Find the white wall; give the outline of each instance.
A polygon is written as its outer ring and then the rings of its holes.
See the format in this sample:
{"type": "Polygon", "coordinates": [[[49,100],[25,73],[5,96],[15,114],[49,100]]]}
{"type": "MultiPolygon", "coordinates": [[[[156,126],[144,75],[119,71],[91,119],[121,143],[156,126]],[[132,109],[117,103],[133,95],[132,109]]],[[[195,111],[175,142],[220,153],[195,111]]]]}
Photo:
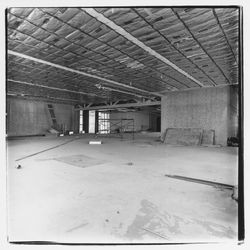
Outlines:
{"type": "Polygon", "coordinates": [[[225,145],[227,144],[227,138],[230,134],[230,86],[222,87],[193,90],[167,93],[162,99],[161,116],[161,132],[163,133],[168,128],[196,128],[211,129],[215,130],[215,143],[225,145]]]}
{"type": "MultiPolygon", "coordinates": [[[[52,127],[52,122],[50,116],[47,105],[48,103],[40,101],[29,100],[17,98],[7,98],[7,132],[8,136],[12,136],[33,135],[46,133],[48,129],[52,127]]],[[[69,130],[73,130],[74,110],[72,105],[58,104],[53,104],[54,110],[56,118],[58,124],[65,124],[65,129],[69,130]]]]}
{"type": "Polygon", "coordinates": [[[111,111],[110,118],[111,119],[134,119],[134,126],[135,131],[148,130],[150,126],[149,121],[149,112],[144,111],[132,112],[117,112],[111,111]]]}

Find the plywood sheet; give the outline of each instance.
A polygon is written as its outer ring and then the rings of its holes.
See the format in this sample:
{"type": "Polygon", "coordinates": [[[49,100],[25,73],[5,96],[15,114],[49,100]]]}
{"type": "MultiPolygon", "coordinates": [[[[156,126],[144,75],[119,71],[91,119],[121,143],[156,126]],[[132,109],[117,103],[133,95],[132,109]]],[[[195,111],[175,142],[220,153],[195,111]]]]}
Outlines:
{"type": "Polygon", "coordinates": [[[201,141],[202,131],[202,129],[198,128],[168,128],[164,142],[164,143],[172,145],[182,145],[189,146],[196,145],[200,145],[201,141]]]}
{"type": "Polygon", "coordinates": [[[214,143],[215,131],[213,130],[204,130],[203,133],[201,143],[203,145],[214,145],[214,143]]]}

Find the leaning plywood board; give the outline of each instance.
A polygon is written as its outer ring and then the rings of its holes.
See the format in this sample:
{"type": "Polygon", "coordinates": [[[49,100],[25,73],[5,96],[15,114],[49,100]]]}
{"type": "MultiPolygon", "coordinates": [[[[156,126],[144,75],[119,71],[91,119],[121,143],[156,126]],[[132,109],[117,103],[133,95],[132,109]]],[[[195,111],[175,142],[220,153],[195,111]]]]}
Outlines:
{"type": "Polygon", "coordinates": [[[203,133],[201,143],[203,145],[214,145],[214,141],[215,131],[213,130],[204,130],[203,133]]]}
{"type": "Polygon", "coordinates": [[[200,145],[201,141],[202,131],[203,133],[202,129],[198,128],[168,128],[164,142],[164,143],[172,145],[182,145],[189,146],[200,145]]]}

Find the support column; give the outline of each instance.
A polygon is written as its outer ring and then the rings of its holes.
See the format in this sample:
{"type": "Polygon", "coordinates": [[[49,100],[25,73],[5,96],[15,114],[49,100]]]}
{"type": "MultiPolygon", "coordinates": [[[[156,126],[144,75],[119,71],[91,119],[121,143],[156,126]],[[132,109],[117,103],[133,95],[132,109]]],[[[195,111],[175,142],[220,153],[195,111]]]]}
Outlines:
{"type": "Polygon", "coordinates": [[[99,118],[98,120],[99,116],[98,117],[99,112],[97,110],[95,113],[95,134],[98,133],[99,129],[99,118]]]}
{"type": "Polygon", "coordinates": [[[86,132],[84,133],[89,133],[89,111],[88,110],[84,110],[83,113],[83,130],[86,132]]]}

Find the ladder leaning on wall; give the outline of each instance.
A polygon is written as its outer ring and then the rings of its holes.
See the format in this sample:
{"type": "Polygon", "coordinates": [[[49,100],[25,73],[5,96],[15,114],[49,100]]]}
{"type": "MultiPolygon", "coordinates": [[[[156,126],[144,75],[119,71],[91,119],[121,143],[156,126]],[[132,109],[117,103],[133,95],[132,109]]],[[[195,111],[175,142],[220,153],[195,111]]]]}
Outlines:
{"type": "Polygon", "coordinates": [[[56,118],[53,105],[52,104],[48,104],[48,108],[52,123],[52,128],[58,131],[59,132],[63,131],[62,130],[61,126],[58,124],[56,118]]]}

